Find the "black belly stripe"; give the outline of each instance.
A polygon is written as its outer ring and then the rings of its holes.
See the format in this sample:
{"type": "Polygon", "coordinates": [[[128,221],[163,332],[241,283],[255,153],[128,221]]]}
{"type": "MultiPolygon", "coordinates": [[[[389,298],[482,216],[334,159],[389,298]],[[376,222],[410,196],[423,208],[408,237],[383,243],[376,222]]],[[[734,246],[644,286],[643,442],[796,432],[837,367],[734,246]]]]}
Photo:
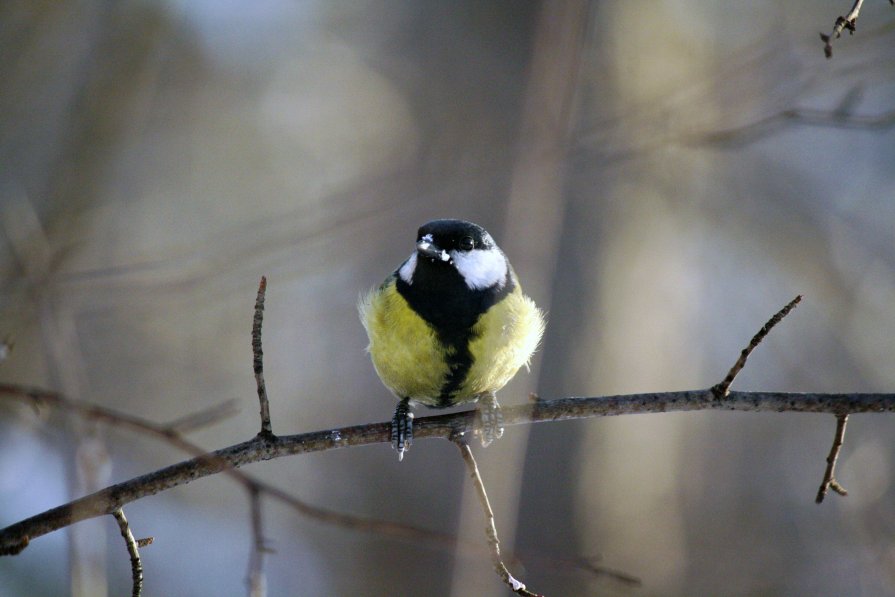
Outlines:
{"type": "Polygon", "coordinates": [[[472,365],[472,356],[468,345],[474,338],[473,328],[480,316],[511,293],[516,288],[512,275],[508,275],[504,287],[479,290],[469,289],[462,277],[453,266],[445,263],[433,263],[420,258],[413,276],[413,284],[409,284],[397,275],[396,289],[415,312],[421,316],[433,329],[447,354],[446,360],[449,370],[442,383],[439,396],[433,396],[438,402],[436,408],[450,407],[457,402],[457,393],[465,382],[472,365]]]}
{"type": "Polygon", "coordinates": [[[438,407],[443,408],[448,407],[455,403],[456,394],[464,383],[472,366],[472,355],[469,349],[469,343],[475,338],[471,329],[466,329],[467,333],[453,337],[446,337],[439,333],[439,339],[445,347],[453,348],[453,354],[448,354],[447,361],[449,372],[443,384],[438,397],[438,407]]]}

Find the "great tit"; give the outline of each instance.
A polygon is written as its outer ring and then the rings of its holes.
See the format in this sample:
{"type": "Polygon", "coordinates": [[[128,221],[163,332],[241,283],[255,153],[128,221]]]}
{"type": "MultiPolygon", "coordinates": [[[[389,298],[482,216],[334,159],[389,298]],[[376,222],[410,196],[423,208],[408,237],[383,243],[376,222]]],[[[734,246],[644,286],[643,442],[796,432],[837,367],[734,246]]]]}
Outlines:
{"type": "Polygon", "coordinates": [[[379,286],[360,298],[358,306],[360,317],[370,340],[368,348],[375,370],[385,386],[399,398],[391,427],[391,441],[401,460],[412,441],[412,403],[440,409],[479,400],[482,426],[481,437],[484,446],[503,434],[502,419],[495,395],[515,374],[521,366],[527,365],[541,338],[545,325],[543,314],[531,299],[523,294],[517,277],[506,257],[487,231],[474,223],[451,218],[427,222],[418,230],[415,251],[379,286]]]}

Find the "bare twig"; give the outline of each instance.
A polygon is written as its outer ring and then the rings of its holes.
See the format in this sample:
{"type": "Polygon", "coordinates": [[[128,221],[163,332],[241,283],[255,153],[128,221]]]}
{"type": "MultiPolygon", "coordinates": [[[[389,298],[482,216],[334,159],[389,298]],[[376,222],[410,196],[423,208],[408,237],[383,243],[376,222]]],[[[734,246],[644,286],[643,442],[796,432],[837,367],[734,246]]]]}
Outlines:
{"type": "MultiPolygon", "coordinates": [[[[227,402],[193,413],[166,425],[162,425],[108,408],[77,400],[73,400],[57,393],[37,388],[0,383],[0,396],[24,401],[38,408],[43,404],[96,421],[139,432],[159,439],[196,457],[213,458],[206,450],[182,437],[181,432],[183,428],[196,429],[200,423],[209,424],[219,419],[224,412],[229,410],[227,402]]],[[[388,535],[399,538],[421,541],[452,547],[458,542],[457,537],[405,524],[361,517],[313,506],[278,488],[257,479],[235,468],[226,468],[223,472],[242,484],[249,492],[256,491],[267,494],[284,503],[301,514],[328,524],[334,524],[351,529],[388,535]]],[[[26,543],[19,546],[18,551],[25,547],[26,543]]]]}
{"type": "MultiPolygon", "coordinates": [[[[121,535],[124,539],[128,553],[130,557],[133,587],[132,590],[132,597],[140,597],[142,592],[143,580],[143,570],[137,542],[134,537],[131,531],[123,510],[119,508],[111,512],[118,524],[121,535]]],[[[151,543],[151,537],[146,544],[151,543]]]]}
{"type": "MultiPolygon", "coordinates": [[[[0,530],[0,556],[18,553],[30,540],[82,520],[107,514],[132,501],[211,475],[256,462],[297,454],[389,442],[390,421],[276,437],[270,440],[259,437],[203,455],[115,485],[16,523],[0,530]]],[[[719,399],[712,389],[638,394],[622,396],[564,398],[503,408],[505,427],[535,423],[618,415],[706,410],[733,410],[745,412],[793,412],[838,414],[843,413],[895,412],[895,394],[840,393],[830,394],[770,392],[731,392],[719,399]]],[[[475,432],[475,410],[415,419],[415,439],[437,438],[447,439],[475,432]]],[[[5,387],[0,383],[0,394],[5,387]]]]}
{"type": "Polygon", "coordinates": [[[485,518],[485,532],[487,537],[492,563],[495,571],[501,579],[514,593],[530,597],[534,597],[538,595],[527,590],[525,584],[514,578],[505,565],[501,557],[499,543],[493,513],[482,478],[471,450],[464,439],[459,437],[454,439],[455,443],[459,449],[476,490],[485,518]]]}
{"type": "Polygon", "coordinates": [[[252,332],[253,366],[260,406],[261,428],[260,435],[267,437],[273,437],[270,415],[269,406],[263,372],[262,329],[263,314],[267,280],[263,275],[260,281],[255,305],[252,332]]]}
{"type": "Polygon", "coordinates": [[[249,492],[251,509],[252,541],[252,546],[249,561],[248,581],[249,597],[264,597],[266,593],[266,576],[264,572],[264,554],[268,552],[263,532],[263,523],[261,507],[260,490],[253,486],[249,492]]]}
{"type": "Polygon", "coordinates": [[[832,32],[829,35],[820,33],[820,37],[824,43],[824,51],[825,55],[829,60],[832,56],[832,41],[840,37],[843,30],[848,30],[851,35],[856,31],[856,21],[860,12],[864,0],[855,0],[851,10],[846,17],[839,16],[835,22],[832,32]]]}
{"type": "Polygon", "coordinates": [[[824,499],[828,490],[831,489],[840,495],[847,496],[847,490],[835,479],[835,466],[844,440],[844,436],[848,415],[847,413],[836,414],[837,424],[833,442],[830,452],[826,459],[827,464],[823,479],[818,491],[816,498],[816,503],[821,503],[824,499]]]}
{"type": "MultiPolygon", "coordinates": [[[[43,405],[67,411],[92,420],[142,433],[161,440],[194,456],[208,455],[206,450],[182,437],[181,432],[213,423],[232,411],[231,400],[162,425],[137,417],[83,401],[72,400],[60,394],[36,388],[0,384],[0,397],[22,400],[38,408],[43,405]]],[[[455,549],[458,544],[463,546],[464,553],[472,553],[481,548],[479,543],[460,540],[456,535],[439,532],[408,524],[354,515],[314,506],[287,492],[234,468],[222,471],[244,486],[247,491],[268,495],[287,505],[300,514],[327,524],[336,525],[350,530],[378,534],[401,540],[427,543],[446,549],[455,549]]],[[[561,570],[578,570],[630,584],[627,575],[576,559],[565,559],[534,552],[525,552],[524,557],[561,570]]],[[[23,536],[22,543],[7,547],[6,553],[18,553],[28,544],[23,536]]]]}
{"type": "Polygon", "coordinates": [[[772,329],[776,325],[801,301],[801,295],[798,295],[778,312],[772,316],[751,340],[747,347],[742,350],[740,356],[728,373],[724,380],[712,388],[718,397],[724,396],[728,394],[730,386],[735,378],[744,367],[749,356],[754,349],[759,345],[772,329]]]}
{"type": "MultiPolygon", "coordinates": [[[[0,396],[27,402],[37,408],[43,405],[67,411],[92,420],[142,433],[161,440],[194,456],[208,455],[206,450],[182,437],[183,430],[193,430],[217,421],[232,411],[231,400],[162,425],[137,417],[83,401],[71,400],[61,394],[31,387],[0,384],[0,396]]],[[[478,543],[464,541],[451,534],[443,533],[404,523],[359,516],[314,506],[287,492],[231,467],[223,472],[241,484],[250,492],[258,492],[274,498],[290,507],[298,513],[326,524],[336,525],[350,530],[377,534],[408,541],[423,542],[451,550],[461,543],[465,553],[472,553],[481,547],[478,543]]],[[[612,579],[630,585],[627,575],[577,559],[565,559],[535,552],[525,552],[524,557],[559,570],[577,570],[612,579]]],[[[24,537],[23,543],[7,547],[7,553],[18,553],[28,544],[24,537]]]]}

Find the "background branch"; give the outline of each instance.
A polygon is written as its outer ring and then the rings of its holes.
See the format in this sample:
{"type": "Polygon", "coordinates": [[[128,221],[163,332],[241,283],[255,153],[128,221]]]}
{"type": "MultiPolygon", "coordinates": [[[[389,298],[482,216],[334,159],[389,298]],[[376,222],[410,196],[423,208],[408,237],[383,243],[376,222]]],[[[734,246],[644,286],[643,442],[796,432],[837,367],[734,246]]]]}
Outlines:
{"type": "Polygon", "coordinates": [[[266,597],[266,577],[264,571],[264,554],[268,552],[263,532],[263,524],[260,491],[254,487],[249,492],[250,497],[252,536],[252,544],[249,561],[248,580],[248,597],[266,597]]]}

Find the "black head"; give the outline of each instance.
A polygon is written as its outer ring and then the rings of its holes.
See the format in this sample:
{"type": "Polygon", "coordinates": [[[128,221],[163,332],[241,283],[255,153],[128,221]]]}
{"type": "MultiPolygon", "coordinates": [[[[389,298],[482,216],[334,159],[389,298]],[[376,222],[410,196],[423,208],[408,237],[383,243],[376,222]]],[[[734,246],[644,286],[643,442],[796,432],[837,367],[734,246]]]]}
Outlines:
{"type": "Polygon", "coordinates": [[[495,244],[489,233],[482,227],[474,223],[456,219],[441,219],[431,221],[420,227],[417,234],[417,240],[418,244],[425,241],[429,242],[439,249],[446,252],[456,251],[487,250],[495,248],[495,244]]]}

